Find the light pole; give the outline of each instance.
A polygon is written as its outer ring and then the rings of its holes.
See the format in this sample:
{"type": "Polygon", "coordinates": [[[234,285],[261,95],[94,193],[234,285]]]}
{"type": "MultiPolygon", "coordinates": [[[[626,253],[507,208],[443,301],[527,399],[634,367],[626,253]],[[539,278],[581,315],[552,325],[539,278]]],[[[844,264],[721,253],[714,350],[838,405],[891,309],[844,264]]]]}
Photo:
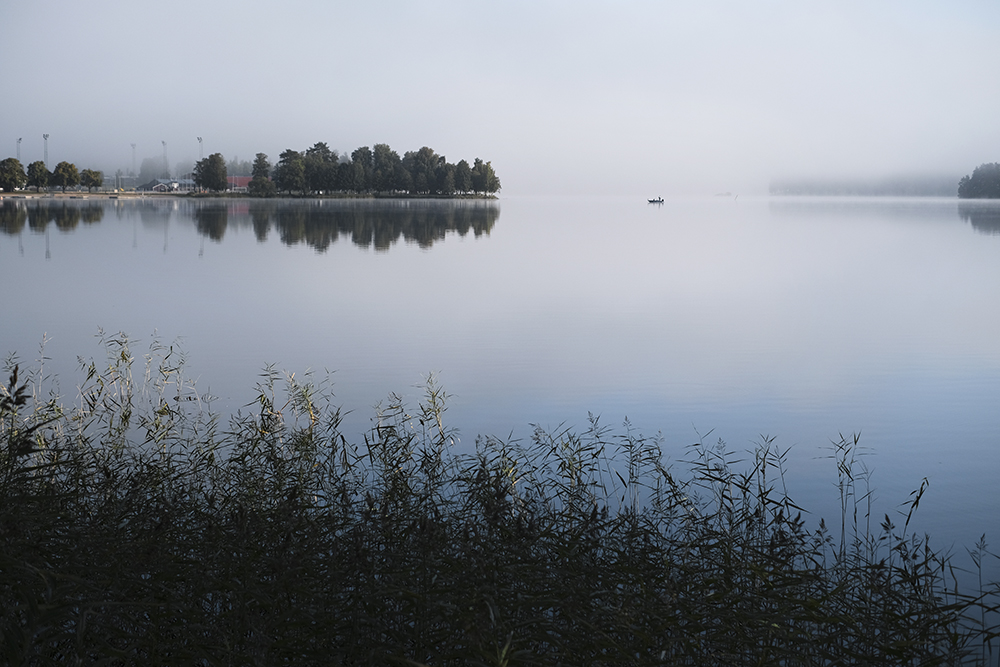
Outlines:
{"type": "Polygon", "coordinates": [[[197,139],[199,143],[199,160],[203,160],[203,138],[199,136],[197,139]]]}
{"type": "Polygon", "coordinates": [[[132,156],[132,171],[131,175],[134,179],[137,175],[136,168],[136,153],[135,155],[136,144],[131,142],[132,156]]]}
{"type": "Polygon", "coordinates": [[[48,139],[50,135],[46,133],[47,134],[43,134],[44,143],[44,147],[43,162],[47,170],[48,155],[47,144],[48,139]]]}
{"type": "Polygon", "coordinates": [[[18,138],[17,141],[17,158],[20,163],[21,154],[20,151],[21,146],[22,138],[18,138]]]}
{"type": "Polygon", "coordinates": [[[170,179],[169,172],[169,163],[167,155],[167,142],[165,141],[161,141],[163,148],[163,152],[164,168],[166,172],[165,174],[165,178],[170,179]]]}

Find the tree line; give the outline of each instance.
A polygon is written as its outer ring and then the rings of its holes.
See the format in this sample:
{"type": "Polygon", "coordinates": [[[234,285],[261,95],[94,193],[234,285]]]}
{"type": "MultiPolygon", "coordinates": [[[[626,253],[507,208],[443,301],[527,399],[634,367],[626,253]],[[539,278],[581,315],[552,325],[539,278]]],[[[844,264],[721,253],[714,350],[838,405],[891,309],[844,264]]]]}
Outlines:
{"type": "Polygon", "coordinates": [[[18,159],[11,157],[0,162],[0,189],[10,192],[26,187],[35,187],[37,191],[50,186],[59,187],[65,192],[67,187],[71,188],[81,185],[90,191],[95,187],[100,187],[104,182],[103,172],[90,169],[79,171],[75,164],[64,161],[57,164],[54,170],[50,172],[43,161],[34,161],[25,169],[18,159]]]}
{"type": "MultiPolygon", "coordinates": [[[[259,152],[252,164],[234,161],[227,164],[221,153],[215,153],[195,163],[191,177],[197,188],[220,193],[229,188],[228,177],[235,171],[246,173],[248,166],[251,178],[248,189],[251,196],[268,197],[279,193],[316,194],[346,193],[357,194],[386,193],[451,196],[465,194],[493,194],[501,189],[501,183],[491,163],[476,157],[472,164],[463,159],[454,164],[427,146],[400,155],[387,144],[360,147],[349,154],[339,154],[322,141],[303,151],[288,149],[281,153],[277,163],[272,165],[268,155],[259,152]]],[[[26,169],[15,157],[0,161],[0,189],[9,192],[32,186],[38,191],[48,187],[71,188],[81,185],[90,189],[103,185],[103,172],[89,169],[79,171],[73,163],[61,162],[50,172],[43,161],[32,162],[26,169]]]]}
{"type": "MultiPolygon", "coordinates": [[[[349,155],[339,155],[322,141],[304,151],[286,150],[281,153],[277,164],[272,166],[266,154],[258,152],[252,166],[252,179],[248,187],[251,196],[273,196],[279,192],[307,194],[352,193],[397,193],[452,196],[458,194],[493,194],[501,189],[501,184],[490,162],[476,158],[471,165],[464,159],[452,164],[429,147],[404,153],[402,157],[386,144],[377,144],[372,148],[365,146],[358,148],[349,155]]],[[[222,161],[222,156],[216,153],[217,162],[222,161]]]]}
{"type": "Polygon", "coordinates": [[[1000,198],[1000,163],[985,163],[974,169],[973,174],[964,176],[959,182],[958,193],[958,198],[1000,198]]]}

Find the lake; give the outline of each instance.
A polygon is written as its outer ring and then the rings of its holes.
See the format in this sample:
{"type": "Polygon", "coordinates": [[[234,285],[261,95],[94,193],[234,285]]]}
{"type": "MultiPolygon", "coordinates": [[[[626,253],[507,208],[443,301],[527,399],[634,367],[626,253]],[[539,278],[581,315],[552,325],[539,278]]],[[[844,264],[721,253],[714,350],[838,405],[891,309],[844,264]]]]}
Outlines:
{"type": "Polygon", "coordinates": [[[5,279],[0,352],[16,353],[21,362],[57,375],[61,394],[71,403],[80,381],[76,356],[103,358],[96,332],[127,332],[140,359],[154,338],[187,351],[187,370],[218,413],[229,414],[249,403],[265,366],[322,379],[328,371],[350,435],[369,427],[374,405],[394,391],[414,405],[430,372],[451,396],[447,417],[468,450],[479,434],[528,440],[535,425],[584,431],[590,412],[619,433],[626,417],[635,431],[663,437],[664,451],[681,468],[686,446],[702,438],[742,452],[767,435],[789,452],[788,484],[793,498],[817,516],[839,519],[830,442],[860,432],[881,512],[893,512],[926,477],[930,484],[918,514],[918,526],[961,554],[986,531],[996,547],[1000,534],[1000,500],[993,487],[1000,470],[1000,203],[949,199],[743,198],[670,199],[658,206],[638,198],[507,198],[496,201],[362,200],[6,199],[0,209],[0,261],[5,279]]]}

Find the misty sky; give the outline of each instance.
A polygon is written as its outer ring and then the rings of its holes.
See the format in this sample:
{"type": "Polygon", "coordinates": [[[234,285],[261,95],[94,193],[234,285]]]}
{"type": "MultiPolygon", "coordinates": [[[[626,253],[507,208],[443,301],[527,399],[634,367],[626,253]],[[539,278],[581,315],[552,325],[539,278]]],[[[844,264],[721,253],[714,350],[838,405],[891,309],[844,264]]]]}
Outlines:
{"type": "Polygon", "coordinates": [[[22,164],[42,158],[42,133],[49,133],[49,167],[62,160],[107,171],[131,167],[131,143],[137,143],[137,160],[162,155],[165,140],[171,165],[199,158],[198,136],[204,137],[204,152],[249,159],[263,151],[274,161],[284,148],[302,150],[321,140],[340,152],[386,142],[400,153],[428,145],[451,160],[491,159],[504,186],[501,195],[594,193],[599,194],[764,193],[771,177],[967,173],[982,162],[1000,161],[1000,2],[993,0],[878,1],[726,0],[584,2],[442,0],[425,2],[294,0],[176,0],[167,4],[129,1],[0,0],[0,57],[5,72],[0,105],[0,158],[15,155],[20,136],[22,164]]]}

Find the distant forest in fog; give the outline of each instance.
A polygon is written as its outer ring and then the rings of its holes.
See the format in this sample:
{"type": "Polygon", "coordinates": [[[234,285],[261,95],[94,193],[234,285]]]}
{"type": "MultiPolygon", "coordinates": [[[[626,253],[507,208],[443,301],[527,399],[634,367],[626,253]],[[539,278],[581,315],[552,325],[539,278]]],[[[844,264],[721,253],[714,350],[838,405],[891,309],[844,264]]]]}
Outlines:
{"type": "Polygon", "coordinates": [[[923,196],[954,197],[970,199],[991,199],[1000,198],[1000,163],[985,163],[976,168],[972,173],[961,178],[940,175],[900,176],[869,180],[857,179],[779,179],[770,183],[770,195],[853,196],[923,196]]]}
{"type": "Polygon", "coordinates": [[[952,197],[956,196],[959,178],[939,175],[929,176],[899,176],[876,179],[795,178],[779,179],[771,181],[769,191],[771,195],[851,196],[919,196],[952,197]]]}

